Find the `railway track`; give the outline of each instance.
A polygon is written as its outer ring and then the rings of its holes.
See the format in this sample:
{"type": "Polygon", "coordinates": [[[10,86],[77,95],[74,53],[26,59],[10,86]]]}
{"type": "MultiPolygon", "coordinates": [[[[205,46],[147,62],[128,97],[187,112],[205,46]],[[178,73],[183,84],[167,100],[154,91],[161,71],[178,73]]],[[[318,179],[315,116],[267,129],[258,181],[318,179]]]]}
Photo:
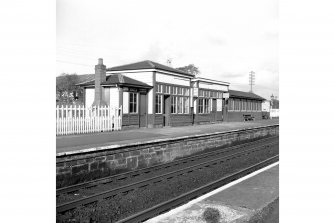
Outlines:
{"type": "Polygon", "coordinates": [[[74,193],[80,190],[85,189],[93,188],[102,185],[125,181],[139,176],[143,177],[144,176],[149,175],[160,170],[168,170],[168,168],[189,165],[193,163],[208,159],[212,157],[219,156],[224,154],[228,154],[234,151],[240,150],[246,147],[257,144],[263,143],[267,143],[267,142],[278,138],[276,135],[275,137],[271,137],[251,142],[229,147],[221,150],[218,150],[191,156],[167,163],[153,166],[136,170],[123,173],[94,180],[74,185],[57,189],[56,192],[56,197],[58,197],[62,194],[67,194],[74,193]]]}
{"type": "MultiPolygon", "coordinates": [[[[278,144],[278,140],[273,141],[271,142],[262,140],[263,145],[259,145],[260,142],[246,145],[253,148],[237,152],[233,154],[228,155],[216,158],[180,169],[147,179],[139,181],[99,193],[79,199],[61,204],[56,206],[57,213],[61,214],[71,210],[77,207],[82,205],[86,205],[98,202],[99,200],[108,199],[113,197],[117,195],[125,195],[137,189],[148,187],[155,184],[162,183],[171,179],[182,175],[186,175],[193,172],[203,168],[209,168],[212,166],[219,165],[228,161],[236,159],[243,156],[247,156],[258,151],[264,150],[271,146],[278,144]]],[[[234,146],[234,149],[240,148],[241,146],[234,146]]],[[[202,154],[198,156],[203,156],[206,154],[202,154]]],[[[222,151],[215,151],[218,152],[222,153],[222,151]]],[[[158,166],[164,166],[163,164],[158,166]]],[[[156,169],[152,169],[153,172],[156,169]]],[[[84,186],[90,186],[87,184],[84,186]]],[[[68,188],[66,191],[70,191],[68,188]]],[[[181,160],[177,160],[180,162],[181,160]]]]}
{"type": "Polygon", "coordinates": [[[157,205],[153,207],[123,219],[116,223],[133,222],[142,222],[161,214],[186,203],[200,196],[218,188],[255,171],[273,163],[279,160],[279,154],[268,159],[263,161],[244,169],[225,177],[196,189],[172,199],[157,205]]]}

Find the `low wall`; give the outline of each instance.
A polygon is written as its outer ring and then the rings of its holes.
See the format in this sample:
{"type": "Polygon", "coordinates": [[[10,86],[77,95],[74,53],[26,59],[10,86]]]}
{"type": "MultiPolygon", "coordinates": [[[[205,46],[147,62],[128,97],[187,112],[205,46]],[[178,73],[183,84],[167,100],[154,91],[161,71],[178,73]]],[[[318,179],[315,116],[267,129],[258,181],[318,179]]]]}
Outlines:
{"type": "Polygon", "coordinates": [[[270,125],[261,127],[215,133],[198,135],[156,140],[143,143],[136,143],[125,145],[116,145],[90,149],[83,151],[76,151],[57,154],[56,159],[56,171],[57,179],[83,175],[97,171],[131,170],[150,166],[156,164],[168,162],[172,161],[178,157],[187,156],[197,152],[212,148],[232,144],[230,143],[272,135],[279,135],[279,125],[270,125]]]}

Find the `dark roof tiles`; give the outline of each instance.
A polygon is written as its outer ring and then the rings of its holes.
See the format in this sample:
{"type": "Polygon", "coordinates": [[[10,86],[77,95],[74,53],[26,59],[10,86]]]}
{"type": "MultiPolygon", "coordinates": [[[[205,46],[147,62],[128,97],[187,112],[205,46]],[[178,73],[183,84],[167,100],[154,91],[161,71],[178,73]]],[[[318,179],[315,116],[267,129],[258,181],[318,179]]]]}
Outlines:
{"type": "MultiPolygon", "coordinates": [[[[128,86],[137,86],[147,88],[151,88],[151,86],[142,82],[136,80],[120,74],[112,74],[114,75],[110,75],[106,76],[106,81],[105,81],[100,84],[104,85],[108,85],[117,84],[128,86]]],[[[95,85],[94,80],[92,80],[85,83],[80,84],[80,86],[86,86],[95,85]]]]}
{"type": "Polygon", "coordinates": [[[246,92],[233,90],[229,90],[229,95],[230,93],[229,97],[245,98],[250,99],[265,100],[263,97],[262,99],[262,97],[250,92],[246,92]]]}
{"type": "Polygon", "coordinates": [[[164,65],[148,60],[143,61],[139,62],[124,65],[108,68],[107,67],[107,71],[117,71],[132,70],[151,69],[163,70],[164,71],[172,72],[185,75],[192,77],[194,77],[194,75],[190,74],[174,68],[164,65]]]}

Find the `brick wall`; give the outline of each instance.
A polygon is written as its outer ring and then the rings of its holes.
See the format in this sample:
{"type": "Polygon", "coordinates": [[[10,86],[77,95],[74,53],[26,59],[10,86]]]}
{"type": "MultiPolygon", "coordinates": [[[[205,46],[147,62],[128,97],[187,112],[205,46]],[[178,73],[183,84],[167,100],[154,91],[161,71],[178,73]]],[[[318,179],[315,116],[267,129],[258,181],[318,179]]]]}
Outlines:
{"type": "Polygon", "coordinates": [[[156,164],[168,162],[172,161],[176,158],[186,156],[203,150],[230,144],[237,141],[255,138],[268,135],[279,135],[279,125],[274,125],[272,126],[260,127],[251,129],[241,130],[211,134],[206,134],[199,136],[193,136],[181,137],[173,139],[167,139],[145,143],[140,143],[123,146],[118,146],[118,148],[112,147],[108,149],[87,152],[75,153],[68,155],[57,155],[56,160],[56,177],[63,176],[84,175],[97,170],[102,171],[107,171],[125,169],[132,170],[141,167],[147,167],[156,164]]]}
{"type": "Polygon", "coordinates": [[[122,128],[124,129],[128,126],[132,127],[136,127],[139,128],[139,115],[137,114],[123,114],[122,119],[122,128]]]}
{"type": "Polygon", "coordinates": [[[212,115],[210,114],[195,114],[195,116],[194,123],[197,124],[210,123],[212,119],[212,115]]]}
{"type": "Polygon", "coordinates": [[[170,125],[173,126],[179,126],[192,125],[192,118],[191,114],[171,114],[170,119],[170,125]]]}

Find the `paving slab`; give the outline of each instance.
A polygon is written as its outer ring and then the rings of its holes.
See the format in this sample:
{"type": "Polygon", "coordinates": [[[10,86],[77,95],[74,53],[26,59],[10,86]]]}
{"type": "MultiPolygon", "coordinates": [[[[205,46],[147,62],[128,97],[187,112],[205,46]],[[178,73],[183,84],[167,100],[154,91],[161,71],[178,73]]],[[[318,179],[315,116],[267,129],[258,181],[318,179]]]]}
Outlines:
{"type": "Polygon", "coordinates": [[[253,222],[269,222],[263,219],[277,219],[274,221],[278,221],[278,216],[273,215],[279,215],[278,208],[279,191],[279,163],[266,170],[256,175],[229,187],[217,192],[195,203],[185,205],[185,207],[180,207],[178,212],[177,209],[147,221],[147,223],[188,223],[195,222],[204,223],[206,222],[203,217],[203,212],[209,207],[218,209],[221,217],[220,222],[235,223],[249,222],[250,218],[253,222]],[[262,215],[262,211],[266,209],[270,204],[274,209],[271,214],[262,215]],[[255,221],[255,215],[258,219],[255,221]]]}
{"type": "Polygon", "coordinates": [[[60,136],[56,136],[56,153],[59,153],[73,151],[87,149],[100,146],[121,145],[140,142],[144,142],[152,140],[156,140],[201,134],[218,132],[235,130],[249,128],[271,125],[275,124],[279,124],[279,120],[258,120],[260,121],[242,122],[228,122],[211,124],[177,127],[155,128],[144,128],[129,130],[110,132],[87,134],[60,136]]]}

